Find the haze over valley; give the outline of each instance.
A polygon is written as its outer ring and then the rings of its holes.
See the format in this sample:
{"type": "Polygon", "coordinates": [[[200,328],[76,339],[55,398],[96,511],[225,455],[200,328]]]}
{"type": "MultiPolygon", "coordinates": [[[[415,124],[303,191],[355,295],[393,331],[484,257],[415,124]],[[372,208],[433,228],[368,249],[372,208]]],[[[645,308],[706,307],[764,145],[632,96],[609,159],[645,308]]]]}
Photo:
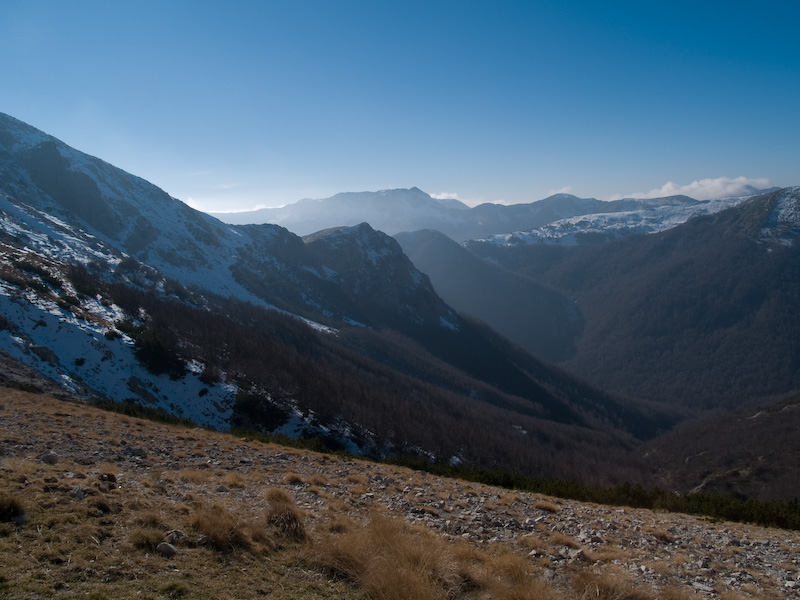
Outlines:
{"type": "MultiPolygon", "coordinates": [[[[681,473],[678,423],[690,423],[714,411],[742,415],[775,405],[792,416],[798,382],[798,237],[800,188],[751,190],[752,195],[699,201],[686,197],[605,202],[561,194],[527,205],[467,207],[435,199],[417,188],[338,195],[326,200],[299,203],[304,221],[323,228],[303,237],[275,224],[230,225],[192,209],[147,182],[77,150],[9,116],[2,116],[3,327],[0,336],[10,378],[24,363],[69,395],[142,403],[217,429],[243,428],[321,440],[325,445],[377,457],[406,454],[442,461],[509,468],[534,476],[572,478],[595,484],[666,484],[686,492],[702,484],[716,491],[780,499],[793,498],[793,436],[772,450],[769,469],[758,468],[758,447],[770,439],[760,430],[739,468],[681,473]],[[352,224],[360,211],[383,224],[419,224],[423,229],[389,235],[366,221],[352,224]],[[480,237],[459,242],[434,227],[447,223],[462,232],[480,230],[480,237]]],[[[706,438],[708,453],[731,447],[729,435],[706,438]]]]}

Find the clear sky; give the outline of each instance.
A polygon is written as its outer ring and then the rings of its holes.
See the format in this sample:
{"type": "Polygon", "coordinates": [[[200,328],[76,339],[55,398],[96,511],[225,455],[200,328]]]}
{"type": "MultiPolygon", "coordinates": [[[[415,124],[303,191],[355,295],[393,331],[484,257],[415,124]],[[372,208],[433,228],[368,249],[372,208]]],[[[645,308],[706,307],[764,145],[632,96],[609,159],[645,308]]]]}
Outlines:
{"type": "Polygon", "coordinates": [[[202,210],[221,211],[283,205],[306,197],[322,198],[341,192],[416,186],[432,194],[456,196],[465,202],[533,202],[559,190],[601,199],[691,189],[700,197],[708,188],[733,190],[739,182],[783,186],[800,184],[800,4],[788,1],[559,1],[315,0],[245,1],[1,0],[0,5],[0,110],[162,187],[172,195],[202,210]]]}

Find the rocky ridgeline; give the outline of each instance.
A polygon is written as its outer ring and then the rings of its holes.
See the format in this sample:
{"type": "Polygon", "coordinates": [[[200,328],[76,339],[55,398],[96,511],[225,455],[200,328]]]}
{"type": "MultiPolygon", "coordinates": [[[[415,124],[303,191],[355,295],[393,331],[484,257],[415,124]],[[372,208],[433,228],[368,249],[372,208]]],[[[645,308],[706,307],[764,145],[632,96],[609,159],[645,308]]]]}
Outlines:
{"type": "MultiPolygon", "coordinates": [[[[288,489],[305,512],[311,530],[344,513],[359,520],[378,509],[439,532],[443,536],[480,545],[505,544],[528,556],[556,586],[577,568],[624,570],[638,583],[656,587],[679,586],[707,598],[717,598],[732,590],[742,597],[800,597],[800,536],[798,532],[719,522],[685,515],[587,504],[441,478],[401,468],[283,448],[197,430],[175,428],[101,412],[78,405],[18,392],[3,393],[0,399],[2,434],[0,441],[0,468],[11,460],[41,461],[57,468],[57,480],[49,489],[79,501],[83,482],[75,473],[104,465],[116,465],[113,486],[121,492],[153,494],[152,487],[156,484],[166,500],[177,503],[202,494],[204,500],[248,507],[264,504],[263,485],[288,489]],[[227,485],[222,475],[239,474],[243,481],[259,481],[259,485],[227,485]],[[203,481],[190,477],[169,477],[170,473],[208,473],[203,481]]],[[[181,550],[179,543],[163,549],[166,557],[181,550]]]]}

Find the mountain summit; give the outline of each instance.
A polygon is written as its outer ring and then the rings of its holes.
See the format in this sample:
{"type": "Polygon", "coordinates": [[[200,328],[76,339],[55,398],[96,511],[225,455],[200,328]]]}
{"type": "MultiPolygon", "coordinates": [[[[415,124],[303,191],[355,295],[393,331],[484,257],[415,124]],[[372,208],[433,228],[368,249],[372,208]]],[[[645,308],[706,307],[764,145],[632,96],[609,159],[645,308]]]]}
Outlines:
{"type": "Polygon", "coordinates": [[[410,189],[396,189],[373,192],[352,192],[340,193],[326,199],[305,199],[283,207],[231,213],[210,213],[222,221],[233,224],[264,223],[279,224],[302,236],[309,235],[321,230],[342,226],[353,226],[366,221],[374,228],[391,235],[400,231],[409,231],[427,227],[432,222],[446,228],[452,222],[459,222],[461,212],[469,210],[467,206],[457,201],[436,199],[414,186],[410,189]]]}

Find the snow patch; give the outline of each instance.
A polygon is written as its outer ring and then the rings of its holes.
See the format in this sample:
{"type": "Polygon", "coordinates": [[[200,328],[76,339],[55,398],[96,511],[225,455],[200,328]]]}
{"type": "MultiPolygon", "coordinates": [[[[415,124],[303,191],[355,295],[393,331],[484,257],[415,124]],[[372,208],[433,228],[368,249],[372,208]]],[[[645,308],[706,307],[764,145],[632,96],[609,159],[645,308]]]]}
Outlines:
{"type": "Polygon", "coordinates": [[[651,234],[673,228],[697,216],[711,214],[736,206],[749,198],[748,196],[717,199],[694,203],[674,203],[619,212],[590,214],[561,219],[536,229],[492,236],[486,239],[476,241],[502,246],[516,245],[520,244],[533,245],[537,244],[571,246],[579,244],[581,235],[595,234],[610,238],[634,234],[651,234]]]}

